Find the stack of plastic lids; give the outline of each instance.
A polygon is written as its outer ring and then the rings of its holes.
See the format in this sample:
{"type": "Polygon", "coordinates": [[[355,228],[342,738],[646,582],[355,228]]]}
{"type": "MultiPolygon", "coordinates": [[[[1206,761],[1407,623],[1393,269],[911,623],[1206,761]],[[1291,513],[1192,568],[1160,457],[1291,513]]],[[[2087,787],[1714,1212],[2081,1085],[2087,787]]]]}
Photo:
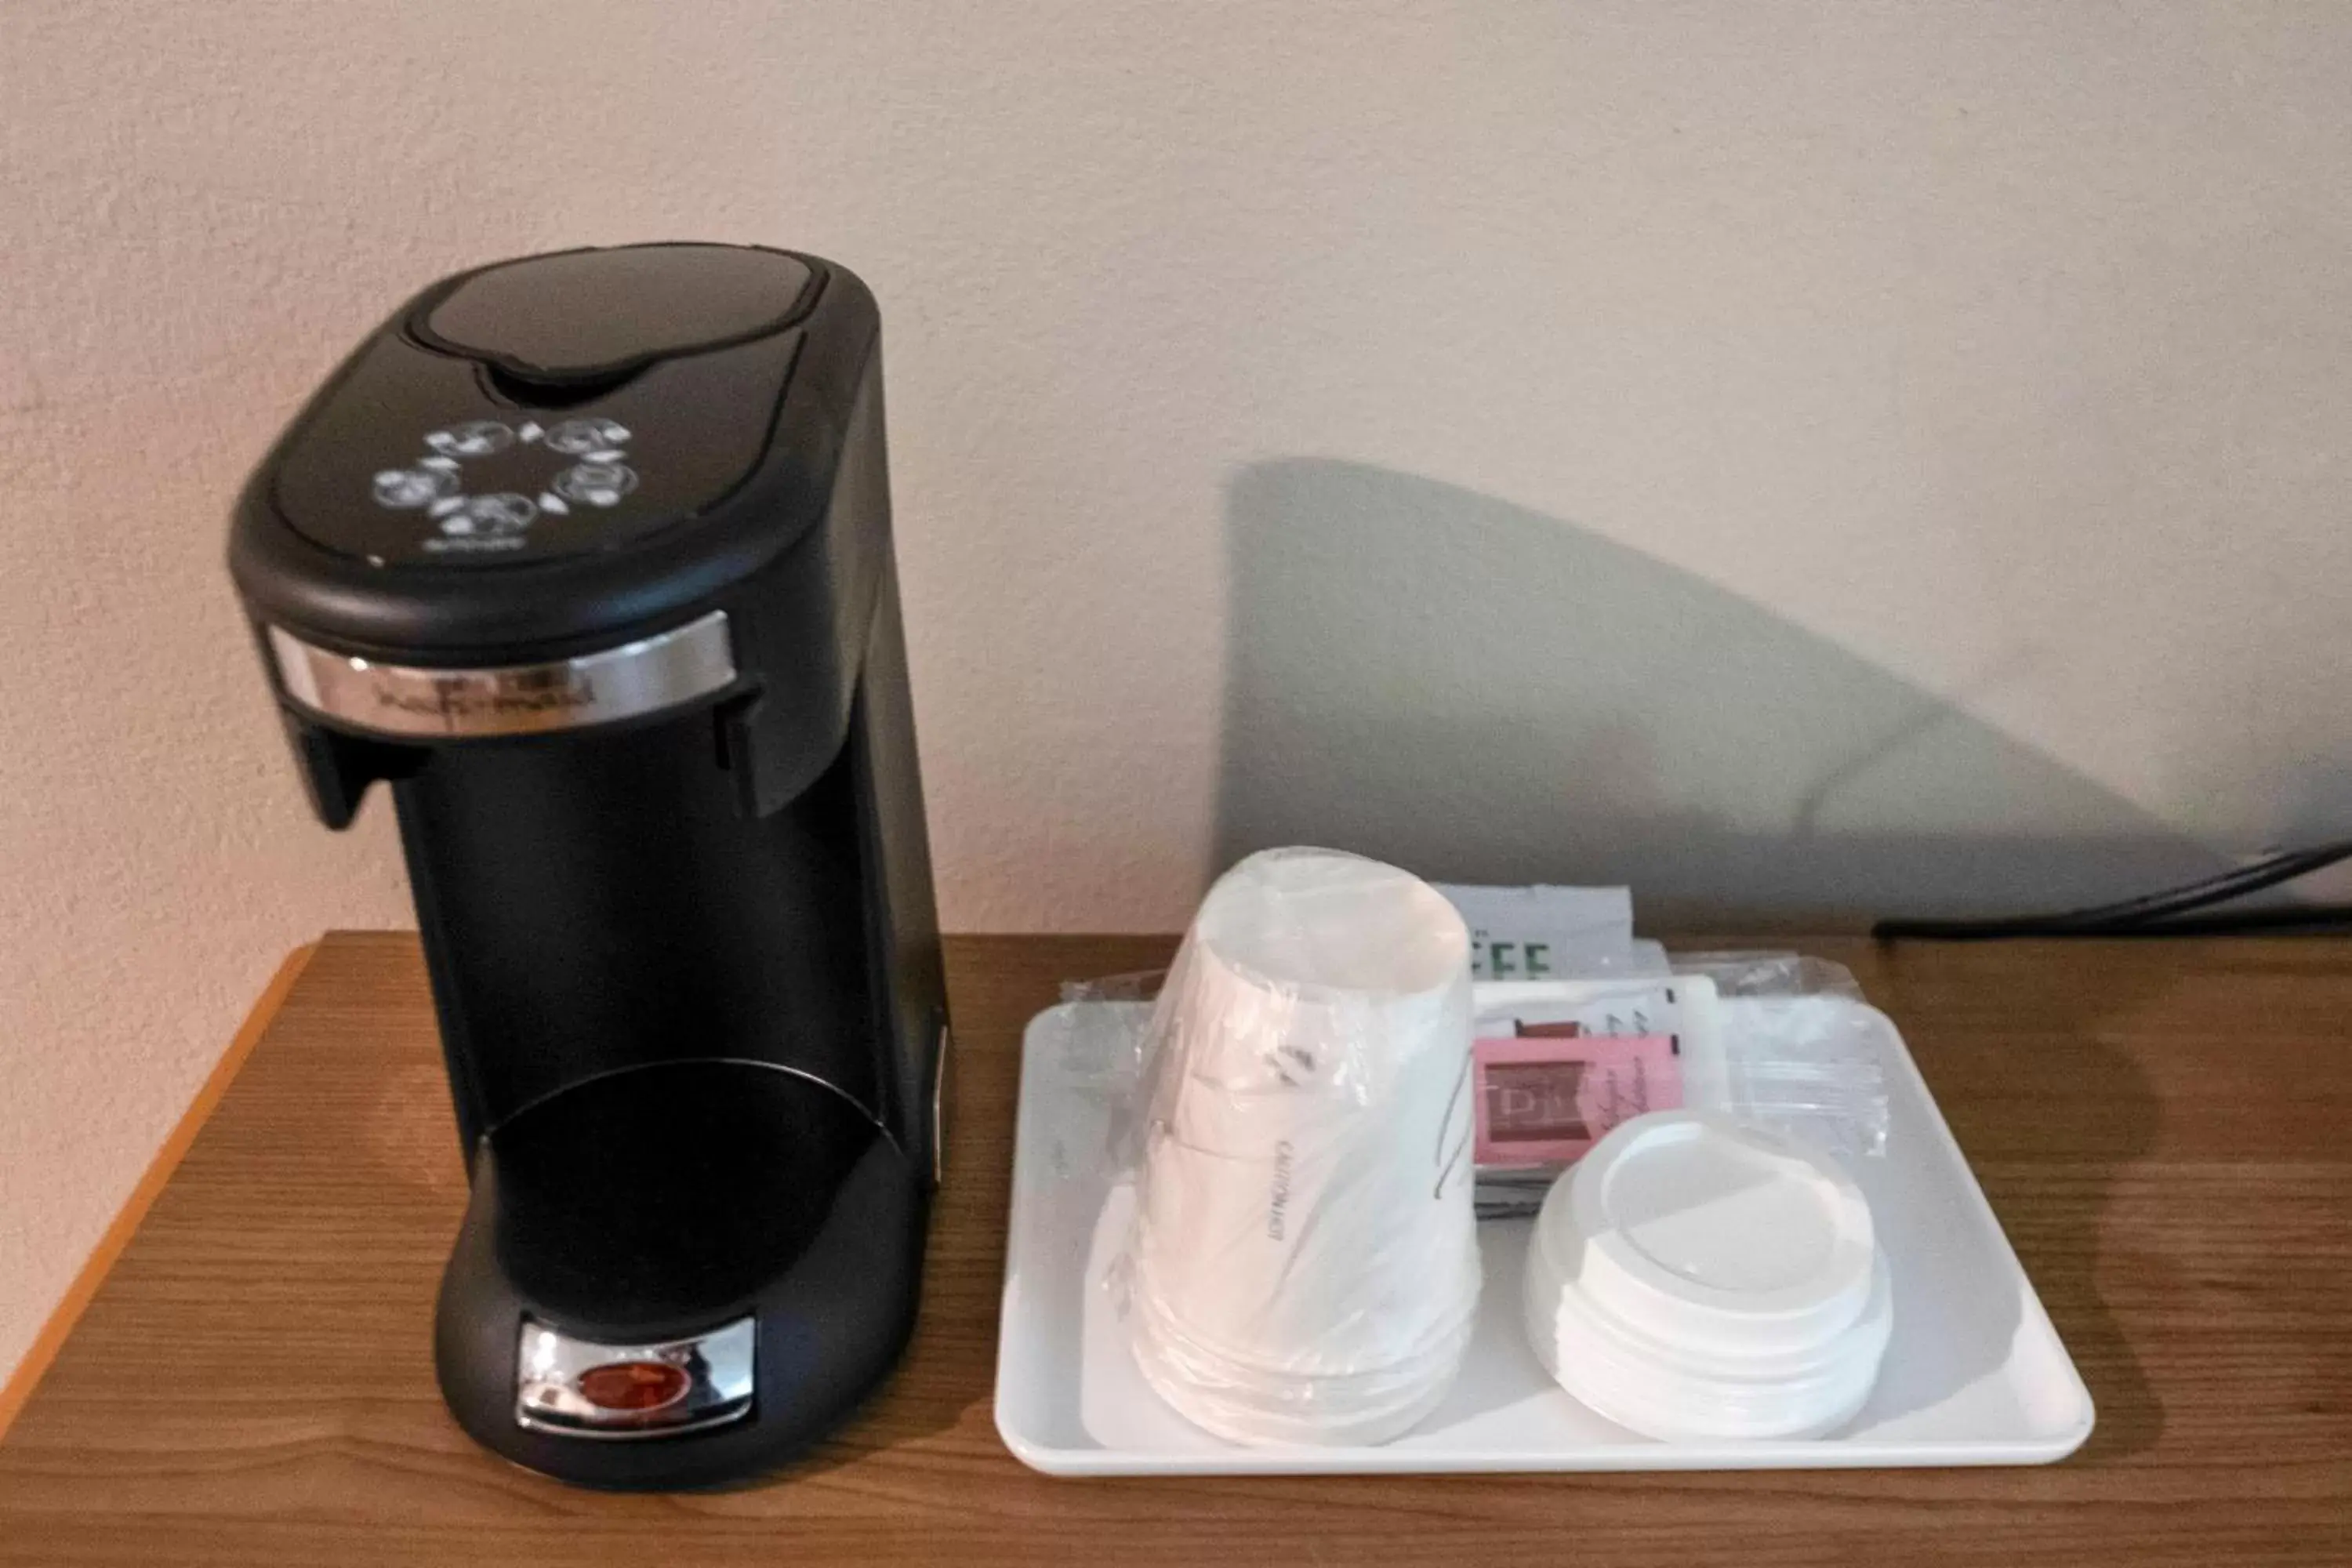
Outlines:
{"type": "Polygon", "coordinates": [[[1637,1432],[1666,1441],[1821,1436],[1846,1424],[1862,1407],[1875,1379],[1892,1324],[1888,1274],[1862,1192],[1824,1153],[1708,1112],[1666,1111],[1637,1118],[1613,1130],[1554,1186],[1533,1226],[1526,1274],[1527,1331],[1540,1361],[1565,1390],[1601,1415],[1637,1432]]]}

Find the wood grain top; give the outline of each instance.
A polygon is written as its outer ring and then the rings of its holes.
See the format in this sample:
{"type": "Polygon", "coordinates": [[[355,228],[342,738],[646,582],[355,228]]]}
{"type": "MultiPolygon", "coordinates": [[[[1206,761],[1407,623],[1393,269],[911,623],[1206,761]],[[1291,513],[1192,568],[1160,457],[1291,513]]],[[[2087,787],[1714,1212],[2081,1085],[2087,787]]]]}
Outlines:
{"type": "Polygon", "coordinates": [[[465,1198],[422,965],[413,935],[336,933],[320,943],[0,1446],[0,1563],[575,1565],[997,1563],[1658,1563],[1694,1568],[1830,1563],[2352,1563],[2352,942],[2297,941],[1877,947],[1847,938],[1795,943],[1850,964],[1903,1030],[2099,1405],[2099,1430],[2074,1460],[2042,1469],[1509,1477],[1053,1480],[1021,1468],[995,1437],[990,1403],[1020,1028],[1065,980],[1150,966],[1167,953],[1162,938],[961,938],[949,945],[961,1081],[919,1335],[907,1364],[870,1412],[810,1462],[752,1487],[683,1497],[611,1496],[572,1490],[506,1466],[467,1441],[440,1407],[429,1364],[434,1287],[465,1198]]]}

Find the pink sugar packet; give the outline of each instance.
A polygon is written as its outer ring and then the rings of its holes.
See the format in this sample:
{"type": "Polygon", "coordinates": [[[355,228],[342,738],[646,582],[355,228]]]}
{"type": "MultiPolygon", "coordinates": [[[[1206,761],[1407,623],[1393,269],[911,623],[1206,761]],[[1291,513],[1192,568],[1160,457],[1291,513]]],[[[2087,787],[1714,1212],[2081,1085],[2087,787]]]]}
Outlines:
{"type": "Polygon", "coordinates": [[[1651,1110],[1676,1109],[1684,1104],[1676,1040],[1668,1035],[1609,1036],[1583,1034],[1576,1023],[1524,1026],[1517,1037],[1476,1038],[1473,1053],[1476,1113],[1475,1162],[1480,1168],[1562,1165],[1580,1157],[1619,1123],[1651,1110]]]}

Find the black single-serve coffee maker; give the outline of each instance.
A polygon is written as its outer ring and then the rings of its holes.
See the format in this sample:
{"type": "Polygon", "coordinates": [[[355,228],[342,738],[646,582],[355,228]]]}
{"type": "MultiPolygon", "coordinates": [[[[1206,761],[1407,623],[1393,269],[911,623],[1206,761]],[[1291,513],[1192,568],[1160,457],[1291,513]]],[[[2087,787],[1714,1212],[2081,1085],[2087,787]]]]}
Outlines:
{"type": "Polygon", "coordinates": [[[679,244],[572,251],[492,265],[428,288],[360,346],[297,418],[247,485],[236,515],[229,559],[318,816],[342,828],[372,780],[392,785],[472,1190],[436,1312],[437,1375],[457,1420],[491,1450],[555,1478],[609,1488],[689,1487],[740,1478],[822,1437],[887,1377],[912,1331],[937,1157],[945,1007],[890,530],[876,303],[839,266],[771,249],[679,244]]]}

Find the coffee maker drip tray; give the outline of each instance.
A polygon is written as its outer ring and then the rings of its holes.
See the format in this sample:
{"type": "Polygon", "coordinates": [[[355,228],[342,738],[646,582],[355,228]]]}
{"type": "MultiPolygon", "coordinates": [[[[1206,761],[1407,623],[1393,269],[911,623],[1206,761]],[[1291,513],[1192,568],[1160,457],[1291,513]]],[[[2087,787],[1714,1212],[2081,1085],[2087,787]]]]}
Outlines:
{"type": "Polygon", "coordinates": [[[454,1411],[468,1430],[531,1463],[594,1485],[695,1485],[769,1455],[802,1448],[841,1422],[893,1362],[913,1325],[926,1175],[865,1106],[810,1073],[761,1061],[730,1058],[660,1062],[592,1077],[530,1105],[494,1128],[476,1150],[470,1204],[444,1281],[436,1351],[454,1411]]]}

